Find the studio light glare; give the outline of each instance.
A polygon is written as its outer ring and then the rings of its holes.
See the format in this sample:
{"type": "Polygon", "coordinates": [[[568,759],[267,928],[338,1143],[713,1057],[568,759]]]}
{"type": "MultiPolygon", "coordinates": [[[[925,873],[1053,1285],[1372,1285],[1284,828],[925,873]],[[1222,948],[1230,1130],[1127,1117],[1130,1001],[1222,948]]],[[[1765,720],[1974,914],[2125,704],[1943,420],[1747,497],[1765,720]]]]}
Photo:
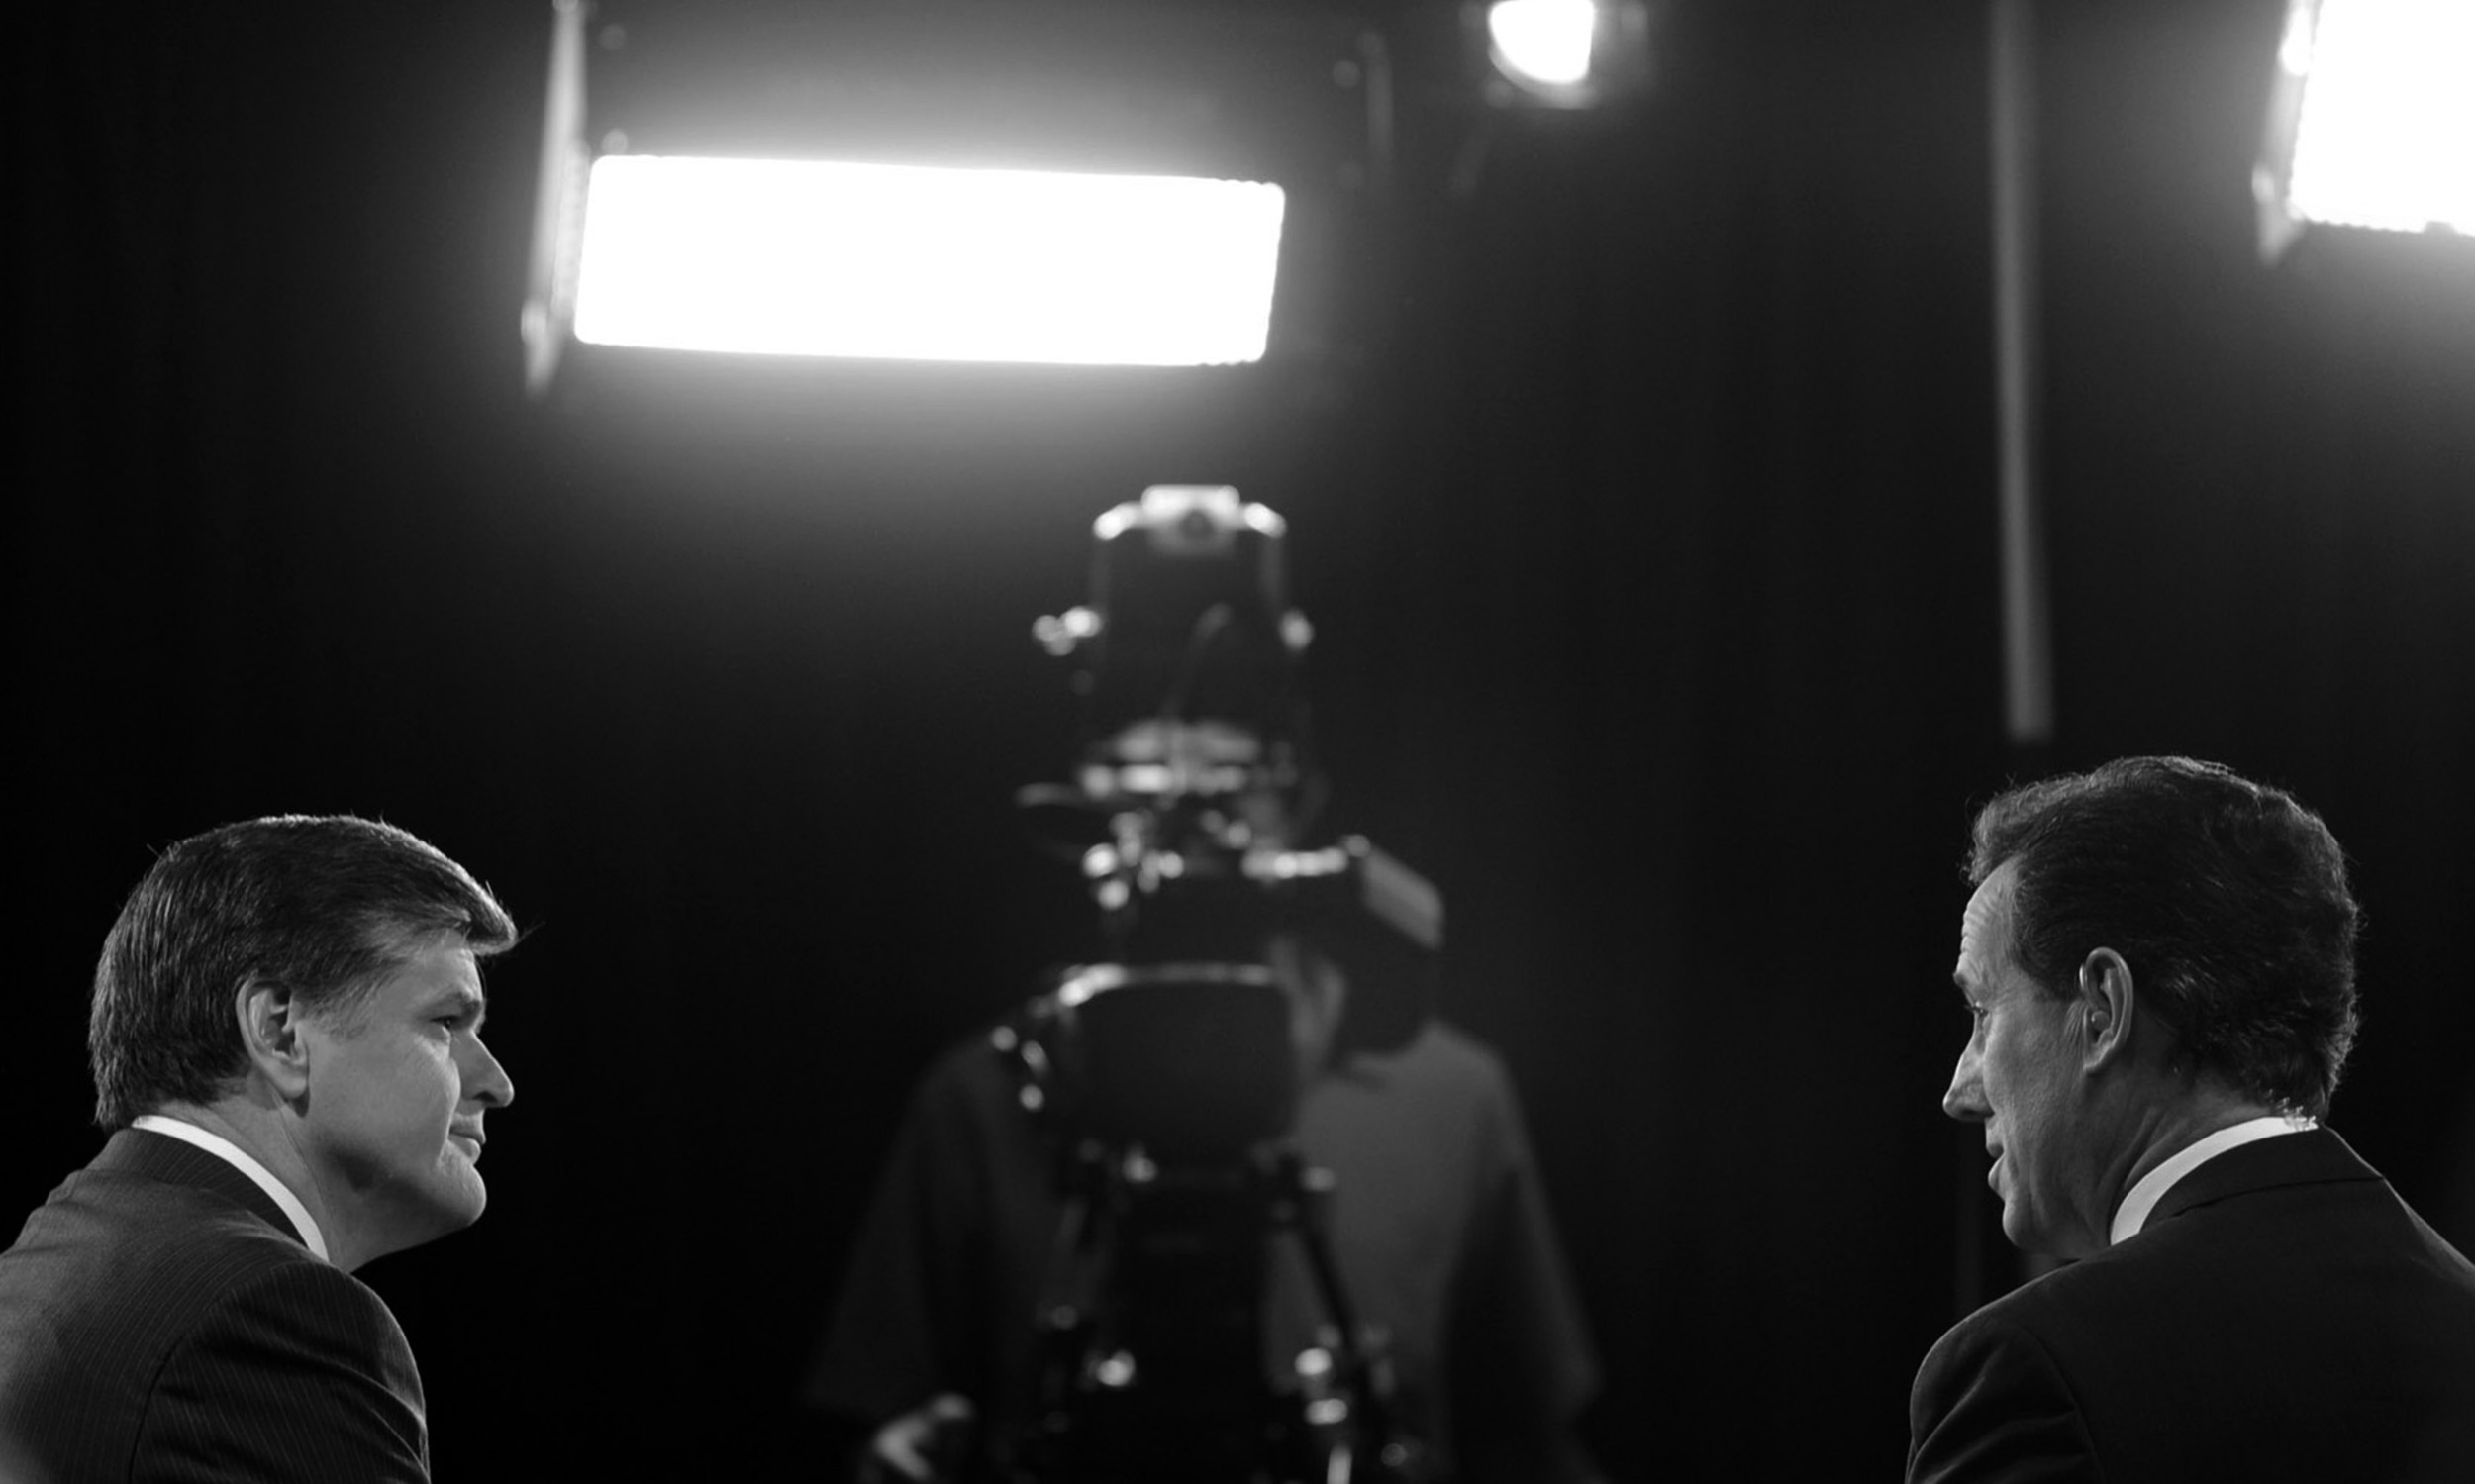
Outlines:
{"type": "Polygon", "coordinates": [[[611,154],[592,161],[576,272],[574,335],[596,345],[785,355],[1073,364],[1193,365],[1256,361],[1265,351],[1285,201],[1277,185],[1184,177],[940,168],[822,161],[611,154]]]}
{"type": "Polygon", "coordinates": [[[1499,62],[1506,69],[1535,83],[1553,87],[1568,87],[1581,83],[1590,75],[1593,35],[1599,22],[1593,0],[1500,0],[1487,9],[1487,29],[1499,62]]]}
{"type": "Polygon", "coordinates": [[[1484,56],[1479,64],[1488,101],[1497,107],[1586,111],[1619,103],[1643,94],[1650,78],[1651,6],[1648,0],[1469,0],[1464,9],[1465,28],[1484,56]]]}
{"type": "Polygon", "coordinates": [[[2266,241],[2273,253],[2302,222],[2391,230],[2475,232],[2475,5],[2465,0],[2292,0],[2278,57],[2278,77],[2268,142],[2256,183],[2264,210],[2266,241]]]}

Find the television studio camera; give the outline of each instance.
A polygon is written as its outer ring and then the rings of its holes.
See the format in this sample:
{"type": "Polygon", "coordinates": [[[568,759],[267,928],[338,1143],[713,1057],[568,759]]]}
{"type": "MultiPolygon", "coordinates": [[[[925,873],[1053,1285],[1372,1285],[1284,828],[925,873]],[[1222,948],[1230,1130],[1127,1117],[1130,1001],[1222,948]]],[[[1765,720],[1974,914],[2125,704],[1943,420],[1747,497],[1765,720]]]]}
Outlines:
{"type": "Polygon", "coordinates": [[[1053,1149],[1062,1210],[1037,1325],[1033,1415],[1011,1450],[1017,1484],[1318,1484],[1417,1478],[1424,1449],[1391,1419],[1381,1352],[1354,1316],[1327,1236],[1330,1177],[1306,1164],[1291,1138],[1307,1065],[1295,1030],[1299,942],[1340,969],[1349,984],[1329,1045],[1333,1055],[1403,1045],[1426,1020],[1443,922],[1436,888],[1360,837],[1305,845],[1321,796],[1295,682],[1312,631],[1286,598],[1280,516],[1223,486],[1155,486],[1097,520],[1089,604],[1039,621],[1035,637],[1072,669],[1084,716],[1080,756],[1071,783],[1033,785],[1019,796],[1038,838],[1080,869],[1099,915],[1108,960],[1071,968],[994,1037],[1022,1103],[1053,1149]],[[1317,1343],[1293,1359],[1269,1357],[1262,1309],[1275,1244],[1296,1244],[1321,1315],[1317,1343]]]}

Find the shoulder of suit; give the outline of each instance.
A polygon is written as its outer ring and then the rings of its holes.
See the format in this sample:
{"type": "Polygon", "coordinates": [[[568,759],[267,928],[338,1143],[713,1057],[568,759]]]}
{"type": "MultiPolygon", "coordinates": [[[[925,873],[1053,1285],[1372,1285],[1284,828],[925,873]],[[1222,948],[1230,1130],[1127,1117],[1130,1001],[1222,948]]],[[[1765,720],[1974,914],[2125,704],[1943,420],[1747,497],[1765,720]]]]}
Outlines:
{"type": "Polygon", "coordinates": [[[133,1246],[186,1249],[211,1241],[241,1250],[264,1246],[269,1259],[288,1254],[305,1261],[318,1262],[287,1227],[277,1225],[267,1214],[235,1193],[132,1171],[88,1169],[73,1175],[61,1190],[73,1199],[91,1200],[95,1207],[146,1213],[129,1237],[133,1246]]]}
{"type": "Polygon", "coordinates": [[[291,1235],[276,1232],[259,1216],[200,1188],[156,1186],[142,1193],[95,1191],[69,1197],[85,1211],[62,1210],[55,1200],[29,1223],[30,1247],[11,1281],[19,1301],[38,1304],[58,1343],[70,1352],[149,1369],[156,1361],[136,1358],[177,1356],[199,1345],[224,1348],[228,1339],[248,1345],[249,1335],[313,1334],[346,1352],[387,1356],[405,1348],[400,1332],[376,1295],[357,1279],[312,1254],[291,1235]]]}
{"type": "Polygon", "coordinates": [[[2102,1331],[2127,1314],[2145,1312],[2179,1294],[2222,1286],[2227,1227],[2206,1208],[2169,1220],[2155,1220],[2135,1237],[2040,1275],[1992,1300],[1959,1323],[1952,1331],[2010,1328],[2054,1338],[2102,1331]]]}
{"type": "Polygon", "coordinates": [[[400,1326],[377,1294],[357,1278],[322,1260],[305,1256],[305,1260],[261,1264],[238,1274],[218,1291],[210,1307],[215,1323],[237,1323],[253,1332],[286,1332],[321,1336],[355,1353],[404,1346],[400,1326]]]}
{"type": "Polygon", "coordinates": [[[2158,1261],[2164,1243],[2151,1241],[2145,1247],[2129,1242],[2042,1274],[1990,1301],[1960,1321],[1943,1337],[1946,1344],[2010,1333],[2049,1338],[2083,1327],[2155,1284],[2172,1285],[2174,1261],[2158,1261]]]}
{"type": "Polygon", "coordinates": [[[1948,1362],[1961,1354],[2024,1345],[2040,1353],[2046,1348],[2043,1333],[2044,1302],[2030,1293],[2037,1284],[2032,1282],[1981,1306],[1945,1331],[1930,1349],[1925,1369],[1931,1370],[1937,1362],[1948,1362]]]}

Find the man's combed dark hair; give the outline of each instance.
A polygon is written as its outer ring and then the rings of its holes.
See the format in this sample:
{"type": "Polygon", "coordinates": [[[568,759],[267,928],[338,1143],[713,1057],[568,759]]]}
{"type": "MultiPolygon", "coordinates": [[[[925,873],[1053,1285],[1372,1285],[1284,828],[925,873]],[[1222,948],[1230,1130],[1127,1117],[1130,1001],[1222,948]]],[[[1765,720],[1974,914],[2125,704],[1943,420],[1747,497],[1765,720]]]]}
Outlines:
{"type": "Polygon", "coordinates": [[[445,854],[400,828],[347,816],[282,816],[233,824],[182,841],[164,850],[131,894],[104,944],[95,975],[88,1039],[99,1125],[110,1131],[170,1102],[211,1103],[245,1072],[247,1062],[237,1016],[237,992],[251,981],[283,986],[312,1015],[347,1014],[416,950],[442,934],[457,934],[474,953],[487,956],[514,944],[518,930],[488,890],[445,854]]]}
{"type": "Polygon", "coordinates": [[[2175,1031],[2186,1058],[2280,1110],[2325,1116],[2357,1029],[2353,952],[2359,918],[2341,848],[2321,819],[2282,790],[2253,783],[2219,765],[2177,757],[2135,757],[2015,789],[1990,802],[1977,816],[1968,878],[1978,884],[2006,862],[2016,861],[2012,946],[2019,965],[2050,994],[2070,994],[2088,952],[2110,946],[2128,964],[2142,1003],[2175,1031]]]}

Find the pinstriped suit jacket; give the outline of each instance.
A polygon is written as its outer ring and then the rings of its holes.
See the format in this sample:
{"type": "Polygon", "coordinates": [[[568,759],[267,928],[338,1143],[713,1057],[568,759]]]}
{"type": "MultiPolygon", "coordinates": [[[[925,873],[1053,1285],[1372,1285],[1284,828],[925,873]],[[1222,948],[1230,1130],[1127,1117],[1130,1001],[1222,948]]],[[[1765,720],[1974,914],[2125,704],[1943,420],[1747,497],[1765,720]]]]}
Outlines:
{"type": "Polygon", "coordinates": [[[0,1255],[0,1484],[128,1484],[174,1479],[211,1484],[402,1484],[428,1479],[423,1390],[408,1343],[391,1314],[371,1289],[306,1250],[278,1207],[238,1169],[204,1150],[150,1132],[124,1130],[29,1218],[15,1245],[0,1255]]]}

